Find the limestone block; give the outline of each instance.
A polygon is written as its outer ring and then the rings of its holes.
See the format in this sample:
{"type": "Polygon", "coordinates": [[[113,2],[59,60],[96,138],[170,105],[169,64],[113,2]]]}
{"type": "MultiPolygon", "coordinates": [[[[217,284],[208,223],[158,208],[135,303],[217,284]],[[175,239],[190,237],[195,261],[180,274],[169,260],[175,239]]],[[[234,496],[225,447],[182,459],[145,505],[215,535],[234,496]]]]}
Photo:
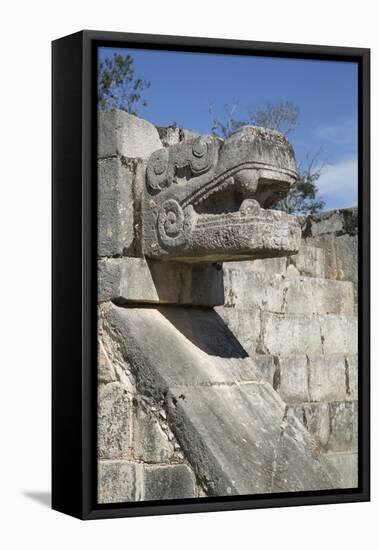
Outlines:
{"type": "Polygon", "coordinates": [[[349,451],[357,449],[358,441],[358,405],[357,401],[351,401],[349,402],[343,401],[341,402],[334,402],[329,404],[330,424],[330,436],[328,442],[327,449],[331,451],[349,451]]]}
{"type": "Polygon", "coordinates": [[[98,461],[98,503],[110,503],[138,501],[143,499],[143,488],[144,483],[143,466],[142,464],[135,463],[118,460],[110,461],[98,461]]]}
{"type": "Polygon", "coordinates": [[[297,403],[307,401],[309,400],[308,381],[308,361],[306,356],[302,354],[303,355],[293,355],[284,357],[280,357],[279,361],[280,367],[280,381],[278,389],[280,395],[286,403],[297,403]]]}
{"type": "Polygon", "coordinates": [[[133,403],[134,416],[135,420],[134,425],[134,455],[137,460],[149,463],[155,463],[166,462],[170,460],[174,453],[174,447],[161,427],[157,419],[152,412],[147,410],[140,400],[134,398],[133,403]]]}
{"type": "Polygon", "coordinates": [[[310,354],[357,353],[357,318],[335,315],[313,315],[309,316],[299,315],[284,315],[268,312],[262,312],[261,321],[262,346],[265,352],[274,355],[310,354]]]}
{"type": "Polygon", "coordinates": [[[339,488],[354,488],[358,487],[358,452],[341,452],[339,453],[327,453],[325,457],[338,471],[340,475],[341,479],[340,483],[339,488]]]}
{"type": "Polygon", "coordinates": [[[158,132],[155,126],[149,122],[120,110],[113,110],[111,111],[100,111],[98,115],[98,158],[108,157],[117,155],[129,158],[136,158],[147,159],[153,152],[162,147],[158,132]]]}
{"type": "Polygon", "coordinates": [[[177,465],[155,466],[145,466],[145,489],[144,500],[155,500],[183,498],[191,498],[196,496],[196,480],[194,474],[188,466],[183,464],[177,465]]]}
{"type": "Polygon", "coordinates": [[[358,350],[358,321],[356,317],[329,315],[320,317],[320,327],[323,343],[323,353],[327,354],[340,353],[356,354],[358,350]]]}
{"type": "Polygon", "coordinates": [[[309,216],[310,227],[312,236],[316,236],[321,235],[328,233],[334,233],[342,231],[344,228],[344,217],[340,210],[335,210],[309,216]]]}
{"type": "Polygon", "coordinates": [[[123,163],[119,158],[112,158],[103,160],[98,163],[98,252],[99,256],[112,256],[121,254],[132,245],[134,237],[133,214],[133,189],[134,169],[132,165],[123,163]]]}
{"type": "Polygon", "coordinates": [[[307,246],[303,241],[298,253],[290,257],[290,261],[297,269],[302,276],[314,277],[321,278],[325,278],[325,249],[314,246],[307,246]]]}
{"type": "Polygon", "coordinates": [[[349,282],[327,280],[315,278],[300,277],[287,282],[284,286],[284,303],[282,307],[286,313],[303,315],[318,314],[324,315],[331,314],[350,316],[354,316],[354,291],[353,284],[349,282]]]}
{"type": "Polygon", "coordinates": [[[233,307],[220,307],[216,308],[217,312],[224,321],[230,330],[235,336],[249,355],[252,355],[256,353],[265,353],[260,348],[261,322],[260,312],[259,309],[252,307],[246,309],[233,307]]]}
{"type": "Polygon", "coordinates": [[[304,315],[319,314],[336,314],[350,316],[354,315],[354,291],[353,284],[349,282],[335,281],[305,277],[284,278],[280,275],[268,275],[264,273],[251,271],[244,268],[242,261],[240,267],[224,267],[225,307],[242,307],[246,309],[250,306],[272,312],[304,315]]]}
{"type": "Polygon", "coordinates": [[[351,281],[357,284],[358,280],[358,235],[353,236],[346,234],[345,235],[337,236],[335,240],[336,252],[339,265],[339,279],[351,281]]]}
{"type": "Polygon", "coordinates": [[[332,235],[323,235],[316,237],[309,237],[301,241],[306,244],[307,247],[318,248],[323,250],[324,260],[324,274],[325,278],[332,279],[338,279],[338,267],[335,246],[335,235],[331,234],[332,235]]]}
{"type": "Polygon", "coordinates": [[[248,260],[243,262],[229,262],[224,264],[224,272],[228,269],[235,269],[245,271],[251,271],[263,273],[267,274],[278,274],[283,275],[286,273],[287,265],[287,257],[279,257],[277,258],[271,258],[252,260],[248,260]]]}
{"type": "Polygon", "coordinates": [[[196,265],[192,266],[187,264],[150,261],[142,258],[125,257],[105,259],[98,262],[98,298],[99,302],[111,300],[121,303],[131,302],[148,303],[177,304],[209,306],[224,304],[224,290],[222,272],[213,264],[196,265]]]}
{"type": "Polygon", "coordinates": [[[348,389],[347,371],[348,367],[345,355],[339,354],[332,354],[330,355],[318,355],[309,357],[309,395],[311,401],[331,401],[344,400],[349,398],[348,389]]]}
{"type": "Polygon", "coordinates": [[[112,459],[127,458],[131,452],[131,432],[132,428],[131,407],[131,402],[130,397],[121,383],[117,382],[112,382],[108,384],[100,385],[98,392],[98,457],[101,459],[112,459]]]}

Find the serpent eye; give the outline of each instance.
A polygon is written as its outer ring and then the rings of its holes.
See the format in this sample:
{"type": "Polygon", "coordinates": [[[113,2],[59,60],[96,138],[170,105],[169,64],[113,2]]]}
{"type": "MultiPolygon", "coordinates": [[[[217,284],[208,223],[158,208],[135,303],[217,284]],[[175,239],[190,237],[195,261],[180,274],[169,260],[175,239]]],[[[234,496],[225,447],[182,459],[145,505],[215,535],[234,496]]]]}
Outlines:
{"type": "Polygon", "coordinates": [[[168,186],[168,182],[167,173],[169,161],[168,153],[167,149],[160,149],[152,154],[149,160],[147,168],[147,184],[152,190],[157,191],[163,188],[168,186]]]}
{"type": "Polygon", "coordinates": [[[200,158],[207,154],[208,148],[208,144],[206,139],[202,136],[201,136],[195,140],[192,147],[192,151],[194,156],[198,158],[200,158]]]}

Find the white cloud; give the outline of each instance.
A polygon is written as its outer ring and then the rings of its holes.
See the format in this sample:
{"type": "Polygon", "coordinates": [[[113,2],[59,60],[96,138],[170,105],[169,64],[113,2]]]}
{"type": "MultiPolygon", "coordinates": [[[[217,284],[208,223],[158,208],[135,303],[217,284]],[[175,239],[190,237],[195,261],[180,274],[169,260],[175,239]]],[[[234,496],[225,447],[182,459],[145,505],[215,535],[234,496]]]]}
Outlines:
{"type": "Polygon", "coordinates": [[[319,194],[325,199],[327,208],[346,207],[356,205],[358,201],[358,171],[357,160],[355,157],[340,161],[337,163],[324,166],[321,176],[317,183],[319,190],[319,194]]]}
{"type": "Polygon", "coordinates": [[[355,144],[357,140],[357,120],[354,118],[350,118],[333,125],[326,126],[326,125],[316,128],[314,132],[315,136],[322,140],[328,141],[337,145],[342,145],[355,144]]]}

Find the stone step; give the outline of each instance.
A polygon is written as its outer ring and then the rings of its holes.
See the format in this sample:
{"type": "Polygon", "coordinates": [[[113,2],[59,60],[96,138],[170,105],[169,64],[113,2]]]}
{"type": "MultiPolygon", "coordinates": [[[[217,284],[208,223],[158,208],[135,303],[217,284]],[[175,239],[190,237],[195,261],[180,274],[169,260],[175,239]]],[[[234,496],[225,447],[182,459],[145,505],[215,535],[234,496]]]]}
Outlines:
{"type": "Polygon", "coordinates": [[[253,359],[251,359],[214,310],[172,307],[148,308],[125,308],[109,305],[104,311],[104,320],[137,379],[137,387],[146,395],[164,402],[168,425],[176,437],[186,457],[208,495],[230,495],[335,488],[340,482],[339,473],[314,446],[314,440],[294,413],[284,402],[270,384],[264,381],[253,359]]]}
{"type": "Polygon", "coordinates": [[[251,271],[243,266],[235,267],[224,265],[224,283],[225,307],[234,308],[244,308],[257,307],[263,310],[277,313],[298,314],[302,315],[321,314],[354,315],[354,287],[352,283],[345,281],[337,281],[318,278],[300,277],[289,278],[282,275],[251,271]]]}
{"type": "Polygon", "coordinates": [[[357,318],[353,316],[329,315],[295,315],[274,313],[258,309],[251,306],[250,309],[219,307],[215,309],[223,319],[231,331],[239,340],[249,355],[262,354],[281,356],[304,354],[308,355],[341,353],[342,354],[352,354],[357,353],[357,318]]]}

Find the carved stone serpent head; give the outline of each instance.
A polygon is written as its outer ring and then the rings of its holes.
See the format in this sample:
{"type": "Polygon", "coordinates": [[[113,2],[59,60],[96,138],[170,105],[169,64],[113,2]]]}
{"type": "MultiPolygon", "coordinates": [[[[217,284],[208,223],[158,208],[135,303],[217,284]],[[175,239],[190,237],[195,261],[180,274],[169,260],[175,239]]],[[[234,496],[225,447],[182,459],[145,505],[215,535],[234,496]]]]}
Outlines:
{"type": "Polygon", "coordinates": [[[287,139],[278,132],[252,126],[244,126],[225,141],[213,136],[201,136],[155,151],[148,160],[145,185],[142,194],[142,249],[145,256],[154,259],[190,262],[212,262],[282,256],[297,253],[300,242],[300,227],[295,217],[280,211],[267,209],[279,199],[285,197],[297,178],[294,152],[287,139]]]}

